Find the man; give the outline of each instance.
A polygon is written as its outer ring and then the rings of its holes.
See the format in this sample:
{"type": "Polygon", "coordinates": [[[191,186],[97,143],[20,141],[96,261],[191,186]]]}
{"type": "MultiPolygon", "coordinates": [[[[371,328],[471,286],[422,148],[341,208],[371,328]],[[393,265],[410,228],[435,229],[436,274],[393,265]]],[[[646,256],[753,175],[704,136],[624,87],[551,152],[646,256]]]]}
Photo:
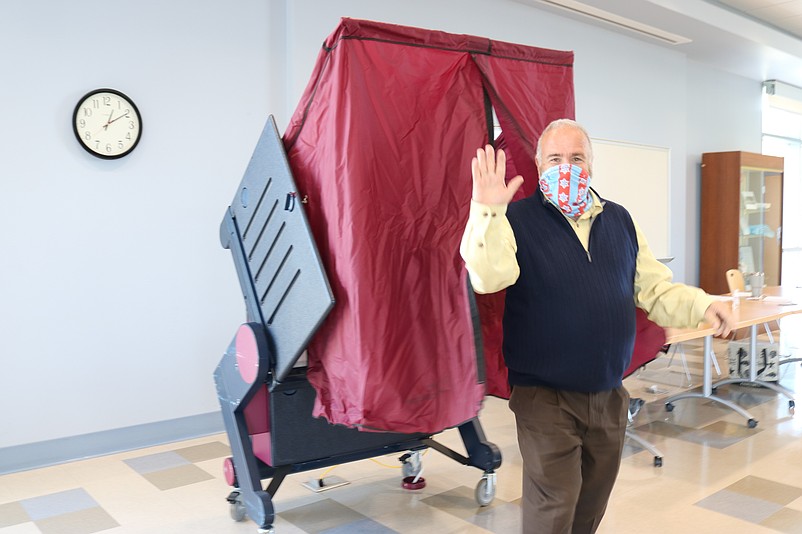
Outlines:
{"type": "Polygon", "coordinates": [[[643,308],[652,320],[663,326],[692,327],[703,321],[711,323],[719,336],[727,336],[733,327],[729,306],[706,295],[702,290],[673,282],[671,271],[654,258],[643,235],[624,208],[601,197],[588,186],[592,175],[591,143],[587,132],[573,120],[561,119],[549,124],[539,139],[536,154],[540,191],[525,199],[509,204],[524,178],[517,176],[505,184],[505,154],[487,145],[472,161],[473,190],[470,215],[460,249],[476,292],[489,293],[506,288],[503,351],[512,390],[509,406],[515,414],[519,445],[523,459],[523,531],[535,533],[595,533],[603,515],[618,471],[625,435],[629,396],[622,384],[622,376],[631,358],[635,333],[635,306],[643,308]]]}

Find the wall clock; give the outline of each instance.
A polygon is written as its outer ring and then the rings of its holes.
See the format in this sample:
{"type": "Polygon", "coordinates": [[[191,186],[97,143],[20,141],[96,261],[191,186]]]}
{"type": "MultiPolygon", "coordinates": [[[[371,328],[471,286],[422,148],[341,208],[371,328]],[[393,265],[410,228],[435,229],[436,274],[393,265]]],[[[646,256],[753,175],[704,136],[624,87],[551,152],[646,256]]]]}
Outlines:
{"type": "Polygon", "coordinates": [[[73,113],[73,130],[77,139],[83,148],[96,157],[107,159],[120,158],[128,154],[137,146],[142,134],[142,121],[139,111],[133,101],[123,93],[113,89],[104,88],[91,91],[79,100],[73,113]]]}

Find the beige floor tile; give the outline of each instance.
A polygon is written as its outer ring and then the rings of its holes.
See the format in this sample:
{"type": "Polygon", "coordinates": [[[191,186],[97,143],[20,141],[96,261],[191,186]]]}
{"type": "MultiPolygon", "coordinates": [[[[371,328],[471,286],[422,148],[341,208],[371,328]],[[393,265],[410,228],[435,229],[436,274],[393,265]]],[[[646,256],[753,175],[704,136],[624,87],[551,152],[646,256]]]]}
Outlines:
{"type": "Polygon", "coordinates": [[[466,522],[445,511],[434,508],[419,501],[408,509],[387,510],[375,517],[376,521],[399,532],[430,532],[434,533],[471,532],[478,532],[485,533],[489,531],[466,522]]]}
{"type": "Polygon", "coordinates": [[[492,512],[495,507],[506,503],[497,498],[483,510],[477,503],[474,498],[474,489],[464,486],[459,486],[448,491],[422,499],[423,503],[465,520],[483,511],[492,512]]]}
{"type": "Polygon", "coordinates": [[[779,483],[774,481],[759,477],[753,476],[748,476],[727,487],[729,491],[737,492],[749,496],[754,497],[782,505],[786,505],[791,502],[802,496],[802,489],[798,487],[779,483]]]}
{"type": "Polygon", "coordinates": [[[308,532],[320,532],[324,530],[343,526],[366,517],[351,508],[328,499],[292,509],[281,513],[283,519],[308,532]]]}
{"type": "Polygon", "coordinates": [[[16,525],[0,529],[1,534],[42,534],[42,532],[34,523],[30,522],[16,525]]]}
{"type": "Polygon", "coordinates": [[[89,534],[103,531],[115,528],[120,525],[106,511],[101,508],[90,508],[87,509],[60,515],[36,521],[36,524],[43,534],[89,534]]]}
{"type": "Polygon", "coordinates": [[[802,498],[798,498],[791,502],[784,507],[796,510],[802,512],[802,498]]]}
{"type": "Polygon", "coordinates": [[[208,460],[221,459],[231,455],[231,451],[228,445],[218,441],[213,441],[208,443],[204,443],[187,447],[182,447],[174,450],[180,455],[189,461],[195,463],[208,460]]]}
{"type": "Polygon", "coordinates": [[[51,493],[73,489],[80,484],[72,477],[70,464],[48,467],[4,475],[0,476],[0,486],[4,487],[5,501],[16,501],[51,493]]]}
{"type": "Polygon", "coordinates": [[[10,502],[5,504],[0,504],[0,528],[16,525],[30,521],[30,517],[19,502],[10,502]]]}
{"type": "Polygon", "coordinates": [[[762,522],[761,525],[786,534],[802,534],[802,512],[794,509],[785,508],[762,522]]]}
{"type": "Polygon", "coordinates": [[[203,470],[192,464],[190,464],[144,474],[142,476],[148,480],[160,489],[167,490],[180,487],[185,486],[214,478],[203,470]]]}

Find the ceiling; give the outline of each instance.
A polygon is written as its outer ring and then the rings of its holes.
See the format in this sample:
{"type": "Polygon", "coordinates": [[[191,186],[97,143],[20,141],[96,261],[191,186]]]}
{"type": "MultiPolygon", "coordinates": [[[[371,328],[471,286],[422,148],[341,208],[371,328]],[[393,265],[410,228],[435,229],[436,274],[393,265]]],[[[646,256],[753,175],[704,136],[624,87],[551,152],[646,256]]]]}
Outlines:
{"type": "Polygon", "coordinates": [[[802,0],[720,0],[720,3],[793,35],[802,39],[802,0]]]}
{"type": "Polygon", "coordinates": [[[517,1],[615,31],[682,52],[691,60],[712,65],[722,70],[759,81],[778,80],[802,88],[802,0],[517,0],[517,1]],[[653,33],[667,32],[669,39],[655,38],[653,33]],[[640,32],[637,27],[647,28],[640,32]]]}

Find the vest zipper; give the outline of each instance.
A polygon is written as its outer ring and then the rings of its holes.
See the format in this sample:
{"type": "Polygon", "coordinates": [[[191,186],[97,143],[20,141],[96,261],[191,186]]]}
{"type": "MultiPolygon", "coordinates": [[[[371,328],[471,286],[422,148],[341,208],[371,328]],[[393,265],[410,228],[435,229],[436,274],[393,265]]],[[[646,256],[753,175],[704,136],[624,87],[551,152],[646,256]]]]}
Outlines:
{"type": "MultiPolygon", "coordinates": [[[[541,198],[543,202],[557,213],[562,220],[567,224],[569,224],[569,228],[570,228],[574,238],[581,248],[585,249],[573,228],[571,228],[571,222],[567,220],[564,214],[560,212],[558,208],[544,198],[541,198]]],[[[592,258],[589,250],[590,246],[590,242],[592,231],[592,225],[590,234],[589,232],[588,244],[588,248],[586,251],[587,258],[589,263],[592,263],[592,258]]]]}
{"type": "Polygon", "coordinates": [[[588,236],[588,243],[587,252],[588,262],[592,264],[592,257],[590,251],[591,240],[593,239],[592,234],[593,236],[593,218],[591,218],[590,223],[591,225],[588,236]]]}

